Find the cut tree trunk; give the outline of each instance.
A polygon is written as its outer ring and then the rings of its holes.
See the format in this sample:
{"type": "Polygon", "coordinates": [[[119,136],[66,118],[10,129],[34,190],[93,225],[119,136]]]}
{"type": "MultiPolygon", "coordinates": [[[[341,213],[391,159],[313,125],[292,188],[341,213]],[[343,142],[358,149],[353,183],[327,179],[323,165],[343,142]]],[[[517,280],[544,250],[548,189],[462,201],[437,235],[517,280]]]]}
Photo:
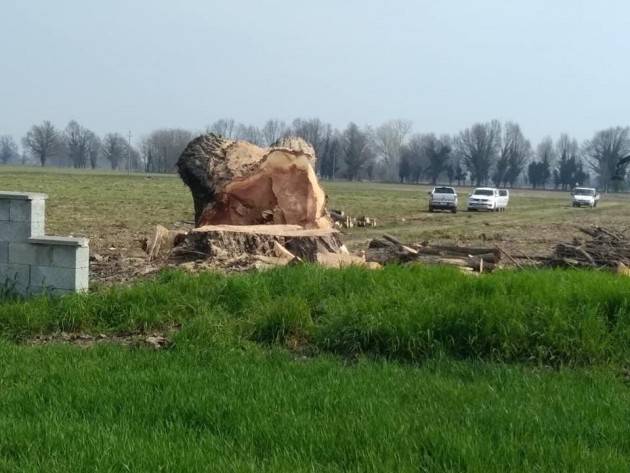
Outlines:
{"type": "Polygon", "coordinates": [[[262,148],[248,142],[228,140],[214,134],[207,134],[199,137],[190,142],[178,160],[177,167],[181,178],[190,189],[194,200],[196,226],[225,224],[230,225],[293,224],[308,228],[332,228],[332,223],[325,211],[325,194],[318,182],[314,169],[316,157],[312,146],[300,138],[284,138],[268,148],[262,148]]]}
{"type": "Polygon", "coordinates": [[[278,245],[287,251],[286,255],[292,255],[304,261],[317,262],[319,253],[337,253],[341,252],[342,243],[338,232],[333,229],[304,229],[296,225],[246,225],[242,226],[220,225],[209,225],[195,229],[186,235],[183,242],[173,250],[174,257],[179,260],[190,260],[214,258],[225,259],[257,255],[269,257],[279,257],[278,245]]]}

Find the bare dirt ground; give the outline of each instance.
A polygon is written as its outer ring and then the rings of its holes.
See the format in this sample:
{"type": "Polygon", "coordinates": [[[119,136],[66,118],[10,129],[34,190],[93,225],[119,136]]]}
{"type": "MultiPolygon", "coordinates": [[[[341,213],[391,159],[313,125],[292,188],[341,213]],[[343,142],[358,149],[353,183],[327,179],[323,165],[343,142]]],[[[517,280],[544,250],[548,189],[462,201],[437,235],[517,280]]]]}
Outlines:
{"type": "MultiPolygon", "coordinates": [[[[457,214],[427,212],[429,186],[364,183],[333,182],[324,184],[331,208],[340,209],[355,217],[365,215],[377,218],[377,227],[344,230],[344,240],[352,251],[364,249],[370,239],[388,233],[406,242],[454,243],[476,245],[498,245],[513,254],[548,255],[558,241],[570,241],[579,235],[578,226],[598,225],[619,229],[630,227],[630,194],[604,194],[598,208],[571,208],[569,192],[550,191],[512,190],[508,212],[502,213],[471,213],[463,211],[469,188],[459,188],[460,210],[457,214]]],[[[0,190],[43,192],[49,194],[46,229],[49,234],[84,236],[90,238],[92,281],[117,281],[130,279],[155,270],[146,261],[141,242],[160,224],[173,229],[186,229],[192,227],[193,207],[189,192],[177,176],[133,175],[114,173],[11,167],[0,167],[0,190]]]]}

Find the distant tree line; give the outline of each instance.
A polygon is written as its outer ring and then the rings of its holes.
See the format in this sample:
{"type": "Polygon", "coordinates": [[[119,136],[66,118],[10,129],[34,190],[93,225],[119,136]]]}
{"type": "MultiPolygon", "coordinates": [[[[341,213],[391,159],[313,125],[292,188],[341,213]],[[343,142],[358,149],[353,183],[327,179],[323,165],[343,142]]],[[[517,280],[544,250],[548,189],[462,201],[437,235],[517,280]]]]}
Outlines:
{"type": "MultiPolygon", "coordinates": [[[[510,187],[528,185],[534,188],[554,188],[566,190],[578,185],[595,184],[605,191],[622,190],[627,169],[622,169],[619,177],[618,161],[630,153],[630,127],[615,127],[596,132],[593,138],[582,143],[564,133],[556,141],[547,136],[534,148],[517,123],[493,121],[476,123],[456,134],[438,136],[433,133],[412,133],[412,123],[405,120],[390,120],[374,128],[350,123],[342,130],[316,118],[298,118],[289,123],[275,119],[269,120],[261,127],[239,123],[232,119],[219,119],[204,129],[229,139],[243,139],[262,146],[269,146],[286,135],[301,136],[312,144],[318,156],[317,173],[325,179],[374,180],[413,183],[450,183],[510,187]]],[[[174,172],[176,162],[183,149],[197,133],[183,129],[158,129],[132,143],[130,138],[114,132],[100,136],[75,121],[70,122],[61,130],[48,121],[31,127],[21,141],[21,152],[13,136],[0,136],[0,163],[68,166],[78,168],[104,168],[162,173],[174,172]]]]}

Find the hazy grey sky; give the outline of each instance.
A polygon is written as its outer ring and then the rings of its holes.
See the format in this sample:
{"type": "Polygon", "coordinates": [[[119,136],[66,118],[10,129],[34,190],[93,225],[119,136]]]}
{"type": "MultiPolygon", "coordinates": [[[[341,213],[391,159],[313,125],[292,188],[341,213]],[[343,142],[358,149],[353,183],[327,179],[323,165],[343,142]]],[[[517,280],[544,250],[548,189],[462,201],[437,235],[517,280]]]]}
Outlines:
{"type": "Polygon", "coordinates": [[[349,121],[374,125],[391,118],[412,119],[415,131],[455,132],[473,123],[494,118],[518,121],[532,141],[566,131],[583,140],[599,128],[630,123],[630,1],[529,0],[418,1],[406,0],[228,0],[223,1],[109,0],[0,0],[0,134],[10,133],[19,139],[31,124],[47,119],[62,127],[72,118],[100,133],[131,130],[135,138],[157,127],[182,127],[199,130],[222,116],[260,125],[268,118],[319,117],[341,127],[349,121]]]}

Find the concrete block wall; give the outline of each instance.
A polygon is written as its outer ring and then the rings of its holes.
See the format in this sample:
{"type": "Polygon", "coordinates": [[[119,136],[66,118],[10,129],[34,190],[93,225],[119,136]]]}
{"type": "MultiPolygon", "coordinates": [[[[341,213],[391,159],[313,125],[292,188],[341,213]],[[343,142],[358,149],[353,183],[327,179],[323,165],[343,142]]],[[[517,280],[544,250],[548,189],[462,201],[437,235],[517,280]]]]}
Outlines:
{"type": "Polygon", "coordinates": [[[45,292],[58,294],[87,291],[89,282],[89,253],[88,240],[84,238],[45,236],[45,202],[47,198],[46,194],[32,193],[0,192],[0,284],[25,295],[45,292]]]}

